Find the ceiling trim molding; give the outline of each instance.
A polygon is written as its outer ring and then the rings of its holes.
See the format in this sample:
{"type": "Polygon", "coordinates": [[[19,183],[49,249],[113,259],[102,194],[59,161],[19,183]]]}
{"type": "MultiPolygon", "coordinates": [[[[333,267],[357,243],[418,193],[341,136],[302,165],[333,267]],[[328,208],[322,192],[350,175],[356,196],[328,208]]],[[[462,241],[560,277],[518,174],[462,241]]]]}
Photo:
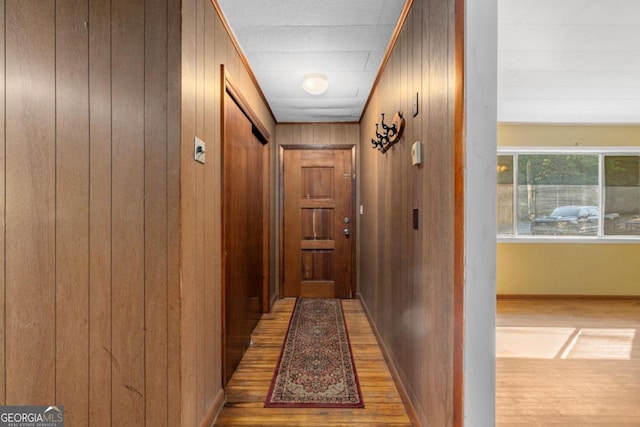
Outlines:
{"type": "Polygon", "coordinates": [[[413,3],[413,0],[407,0],[400,14],[399,18],[388,45],[384,56],[379,68],[375,79],[373,83],[367,99],[365,103],[358,123],[361,122],[368,107],[372,99],[372,97],[379,83],[385,68],[401,32],[402,28],[403,28],[409,12],[413,3]]]}
{"type": "Polygon", "coordinates": [[[355,124],[357,125],[361,123],[358,121],[325,121],[303,122],[292,122],[285,121],[281,122],[277,122],[277,125],[300,125],[302,124],[307,125],[311,124],[332,125],[336,125],[355,124]]]}
{"type": "Polygon", "coordinates": [[[256,78],[247,58],[240,47],[239,43],[235,37],[227,20],[223,13],[221,8],[217,0],[211,0],[212,3],[233,45],[249,75],[250,79],[254,85],[260,97],[264,103],[275,124],[278,123],[276,118],[256,78]]]}

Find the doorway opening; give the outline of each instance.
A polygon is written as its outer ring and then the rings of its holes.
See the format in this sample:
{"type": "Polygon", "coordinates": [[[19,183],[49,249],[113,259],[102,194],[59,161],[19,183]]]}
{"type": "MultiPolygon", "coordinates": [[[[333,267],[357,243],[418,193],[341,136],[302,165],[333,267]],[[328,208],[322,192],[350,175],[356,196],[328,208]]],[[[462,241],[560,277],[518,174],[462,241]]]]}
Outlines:
{"type": "Polygon", "coordinates": [[[355,196],[355,145],[282,145],[280,149],[280,204],[282,208],[280,226],[280,295],[284,297],[313,297],[352,298],[356,295],[355,266],[356,231],[354,214],[355,196]]]}

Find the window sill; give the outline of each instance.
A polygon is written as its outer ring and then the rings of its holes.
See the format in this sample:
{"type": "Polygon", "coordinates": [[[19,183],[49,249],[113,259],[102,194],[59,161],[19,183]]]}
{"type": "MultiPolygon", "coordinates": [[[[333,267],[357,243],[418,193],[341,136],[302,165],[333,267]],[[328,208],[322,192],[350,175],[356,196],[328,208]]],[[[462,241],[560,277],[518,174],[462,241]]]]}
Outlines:
{"type": "Polygon", "coordinates": [[[578,236],[511,236],[501,235],[497,237],[497,243],[502,243],[547,244],[551,243],[554,244],[631,244],[640,244],[640,236],[586,236],[582,237],[578,236]]]}

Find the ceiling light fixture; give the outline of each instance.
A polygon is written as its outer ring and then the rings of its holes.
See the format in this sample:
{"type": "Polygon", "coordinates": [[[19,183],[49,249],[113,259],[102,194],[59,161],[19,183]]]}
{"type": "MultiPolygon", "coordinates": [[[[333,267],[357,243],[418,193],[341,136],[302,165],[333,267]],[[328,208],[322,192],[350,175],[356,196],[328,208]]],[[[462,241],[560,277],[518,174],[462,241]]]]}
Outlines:
{"type": "Polygon", "coordinates": [[[308,93],[312,95],[318,95],[324,93],[328,88],[328,83],[327,76],[323,74],[319,73],[311,73],[305,75],[303,81],[302,85],[304,90],[308,93]]]}

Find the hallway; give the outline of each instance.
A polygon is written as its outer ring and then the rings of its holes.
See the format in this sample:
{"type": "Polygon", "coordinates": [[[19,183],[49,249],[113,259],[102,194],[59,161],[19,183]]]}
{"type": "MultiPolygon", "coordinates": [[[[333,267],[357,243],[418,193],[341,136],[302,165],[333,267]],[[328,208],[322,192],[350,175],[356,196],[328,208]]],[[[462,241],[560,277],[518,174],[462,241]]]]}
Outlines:
{"type": "MultiPolygon", "coordinates": [[[[279,295],[283,273],[280,225],[285,206],[278,193],[284,176],[279,159],[286,147],[350,147],[352,171],[332,176],[335,185],[354,185],[353,214],[332,219],[339,236],[349,236],[357,250],[350,256],[357,274],[353,283],[388,357],[398,370],[412,409],[406,414],[363,312],[349,314],[366,409],[356,411],[316,411],[322,422],[394,425],[416,419],[415,425],[457,426],[467,417],[493,424],[494,354],[473,350],[494,339],[494,252],[495,88],[492,34],[495,5],[466,8],[463,0],[427,0],[406,3],[404,19],[383,24],[395,27],[393,44],[375,37],[367,41],[385,63],[377,70],[365,53],[355,53],[339,33],[334,39],[345,58],[377,79],[356,122],[318,115],[316,123],[279,121],[215,0],[0,1],[2,77],[0,196],[0,247],[0,404],[64,405],[65,424],[76,426],[102,425],[188,427],[212,424],[230,391],[230,404],[220,421],[237,412],[247,415],[259,412],[286,326],[279,312],[257,330],[268,332],[247,354],[247,371],[254,350],[264,351],[270,362],[258,355],[255,362],[264,365],[254,387],[223,388],[228,334],[223,316],[231,312],[226,299],[229,250],[222,243],[230,234],[225,222],[232,215],[247,224],[241,231],[262,241],[250,247],[252,259],[261,259],[262,305],[279,295]],[[262,173],[242,156],[229,160],[226,94],[248,107],[243,113],[258,119],[249,131],[263,144],[262,173]],[[401,139],[384,153],[371,147],[377,124],[400,113],[406,121],[401,139]],[[262,202],[263,215],[226,211],[225,192],[262,202]],[[225,167],[236,168],[241,180],[255,174],[250,193],[231,188],[225,167]],[[426,154],[415,164],[411,153],[416,141],[426,154]],[[262,198],[252,191],[263,187],[262,198]]],[[[343,264],[319,251],[311,280],[333,281],[320,267],[343,264]]],[[[289,422],[310,425],[313,413],[288,411],[289,422]]],[[[352,91],[334,81],[320,100],[352,91]]],[[[286,91],[302,91],[301,76],[289,76],[286,91]]],[[[276,7],[269,10],[284,20],[288,12],[276,7]]],[[[352,8],[368,6],[364,1],[340,4],[352,8]]],[[[291,57],[302,68],[305,55],[291,57]]],[[[354,104],[345,101],[344,110],[354,110],[354,104]]],[[[324,175],[324,166],[311,174],[324,175]]]]}
{"type": "Polygon", "coordinates": [[[271,313],[263,315],[253,334],[253,344],[246,352],[241,363],[226,388],[226,403],[214,425],[221,426],[335,426],[340,425],[361,426],[410,426],[411,424],[359,300],[343,300],[343,307],[354,358],[365,405],[364,409],[319,409],[264,408],[263,406],[296,299],[281,299],[276,302],[271,313]]]}

